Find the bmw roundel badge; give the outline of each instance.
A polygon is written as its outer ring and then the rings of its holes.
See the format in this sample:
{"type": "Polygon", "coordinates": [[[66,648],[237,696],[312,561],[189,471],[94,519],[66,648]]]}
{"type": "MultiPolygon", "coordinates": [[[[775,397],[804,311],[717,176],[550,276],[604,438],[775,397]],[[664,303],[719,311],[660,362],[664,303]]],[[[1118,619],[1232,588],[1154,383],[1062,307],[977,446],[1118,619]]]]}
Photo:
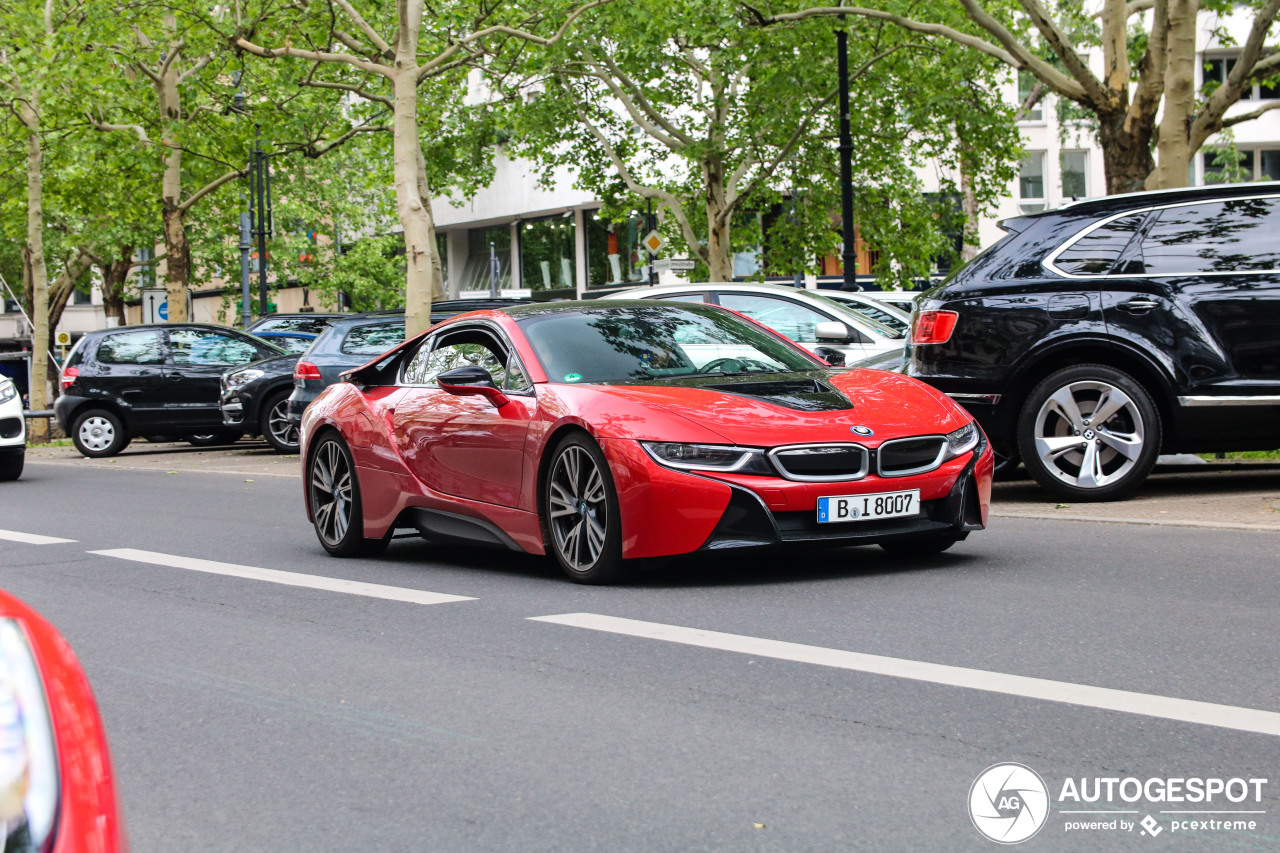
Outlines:
{"type": "Polygon", "coordinates": [[[852,432],[860,436],[871,436],[875,433],[871,428],[864,426],[852,426],[850,428],[852,432]]]}

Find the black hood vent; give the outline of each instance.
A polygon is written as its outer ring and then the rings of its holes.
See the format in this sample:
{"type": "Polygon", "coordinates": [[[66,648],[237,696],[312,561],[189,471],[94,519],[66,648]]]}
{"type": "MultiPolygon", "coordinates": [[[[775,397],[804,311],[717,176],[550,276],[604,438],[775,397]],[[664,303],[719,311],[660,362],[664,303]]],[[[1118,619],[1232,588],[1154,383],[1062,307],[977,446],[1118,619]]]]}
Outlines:
{"type": "Polygon", "coordinates": [[[851,402],[842,394],[823,382],[810,378],[755,380],[744,377],[737,381],[700,385],[707,389],[757,398],[776,405],[795,410],[812,412],[845,410],[853,408],[851,402]]]}

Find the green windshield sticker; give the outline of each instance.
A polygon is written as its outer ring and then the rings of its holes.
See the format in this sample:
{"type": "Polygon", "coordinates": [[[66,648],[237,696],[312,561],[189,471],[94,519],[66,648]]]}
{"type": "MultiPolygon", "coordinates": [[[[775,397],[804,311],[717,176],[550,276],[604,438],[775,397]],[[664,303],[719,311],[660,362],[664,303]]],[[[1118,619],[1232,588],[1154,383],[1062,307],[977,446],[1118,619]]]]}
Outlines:
{"type": "Polygon", "coordinates": [[[570,373],[565,375],[564,380],[567,382],[576,382],[581,380],[582,378],[581,374],[577,373],[570,373]]]}

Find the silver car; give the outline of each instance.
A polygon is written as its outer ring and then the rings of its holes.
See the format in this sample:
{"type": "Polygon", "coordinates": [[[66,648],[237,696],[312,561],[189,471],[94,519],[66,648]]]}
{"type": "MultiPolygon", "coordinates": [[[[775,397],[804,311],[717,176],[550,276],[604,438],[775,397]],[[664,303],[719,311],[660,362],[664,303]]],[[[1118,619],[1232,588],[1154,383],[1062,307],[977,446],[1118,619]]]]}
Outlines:
{"type": "Polygon", "coordinates": [[[716,304],[747,316],[785,336],[831,362],[849,363],[874,356],[902,351],[906,340],[906,330],[892,328],[819,293],[785,286],[747,283],[695,283],[632,288],[608,294],[601,299],[655,299],[716,304]]]}

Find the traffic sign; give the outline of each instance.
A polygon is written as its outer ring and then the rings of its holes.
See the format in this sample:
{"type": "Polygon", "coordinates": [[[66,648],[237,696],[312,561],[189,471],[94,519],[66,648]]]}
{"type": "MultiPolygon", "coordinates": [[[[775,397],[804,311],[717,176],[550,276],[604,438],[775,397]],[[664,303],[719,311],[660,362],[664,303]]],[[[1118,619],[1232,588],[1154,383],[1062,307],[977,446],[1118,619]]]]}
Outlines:
{"type": "Polygon", "coordinates": [[[159,304],[156,312],[160,319],[167,322],[169,318],[168,309],[168,305],[167,300],[159,304]]]}
{"type": "Polygon", "coordinates": [[[641,241],[642,245],[647,249],[650,254],[656,254],[665,244],[666,240],[660,235],[656,229],[649,232],[641,241]]]}
{"type": "Polygon", "coordinates": [[[70,344],[70,337],[69,333],[65,332],[59,332],[57,335],[57,343],[64,346],[70,344]]]}
{"type": "Polygon", "coordinates": [[[696,261],[692,259],[670,259],[668,269],[672,271],[692,271],[696,265],[696,261]]]}

